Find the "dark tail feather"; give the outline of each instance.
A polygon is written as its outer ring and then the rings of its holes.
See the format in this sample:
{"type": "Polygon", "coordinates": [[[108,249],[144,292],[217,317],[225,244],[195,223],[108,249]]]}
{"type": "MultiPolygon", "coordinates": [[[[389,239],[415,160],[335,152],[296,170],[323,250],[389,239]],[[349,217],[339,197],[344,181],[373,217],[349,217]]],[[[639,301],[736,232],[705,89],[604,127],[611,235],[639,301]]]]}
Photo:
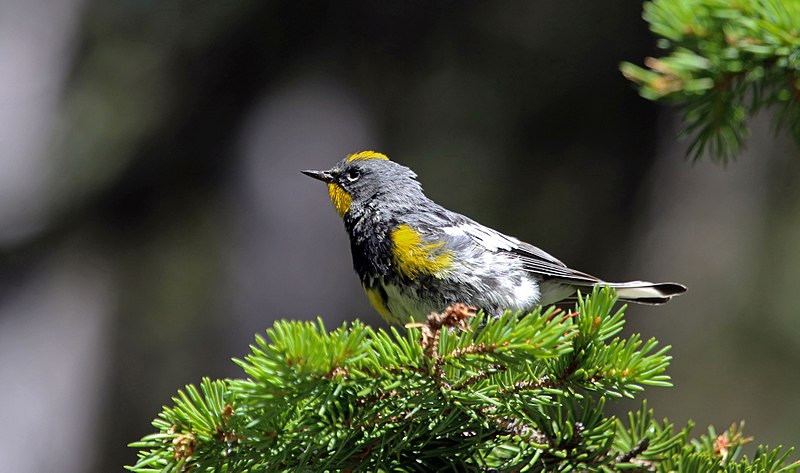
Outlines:
{"type": "Polygon", "coordinates": [[[666,283],[654,283],[643,281],[631,281],[623,283],[599,283],[606,284],[615,289],[620,300],[634,303],[656,305],[668,302],[672,297],[680,295],[687,291],[686,287],[680,284],[668,282],[666,283]]]}

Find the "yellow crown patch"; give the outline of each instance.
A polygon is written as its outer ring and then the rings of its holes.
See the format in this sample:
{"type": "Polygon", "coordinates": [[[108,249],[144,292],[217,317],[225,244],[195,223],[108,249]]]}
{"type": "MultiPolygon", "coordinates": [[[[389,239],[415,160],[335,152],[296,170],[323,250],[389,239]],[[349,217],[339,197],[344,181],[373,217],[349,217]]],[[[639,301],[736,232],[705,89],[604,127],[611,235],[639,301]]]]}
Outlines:
{"type": "Polygon", "coordinates": [[[374,159],[385,160],[390,160],[387,156],[381,153],[373,151],[362,151],[357,153],[348,155],[346,158],[346,162],[351,162],[359,160],[370,160],[374,159]]]}

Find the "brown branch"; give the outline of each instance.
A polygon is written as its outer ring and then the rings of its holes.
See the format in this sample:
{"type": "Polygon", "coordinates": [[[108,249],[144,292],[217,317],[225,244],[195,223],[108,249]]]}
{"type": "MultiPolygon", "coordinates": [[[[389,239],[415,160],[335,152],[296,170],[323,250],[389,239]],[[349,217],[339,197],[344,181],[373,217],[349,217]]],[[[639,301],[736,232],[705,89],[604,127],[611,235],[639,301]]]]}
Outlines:
{"type": "Polygon", "coordinates": [[[505,367],[501,365],[492,365],[487,368],[495,371],[485,371],[469,378],[457,386],[452,388],[456,390],[461,390],[489,377],[494,374],[506,371],[505,367]]]}
{"type": "MultiPolygon", "coordinates": [[[[456,303],[447,307],[444,311],[440,313],[432,312],[428,317],[425,324],[421,325],[422,333],[421,343],[425,355],[429,358],[434,359],[438,357],[436,352],[438,345],[441,329],[447,327],[455,327],[465,330],[469,330],[467,323],[468,319],[475,316],[477,308],[460,303],[456,303]]],[[[419,326],[419,324],[406,324],[407,327],[419,326]]]]}
{"type": "Polygon", "coordinates": [[[642,453],[648,448],[650,440],[647,438],[642,438],[630,451],[622,453],[615,459],[615,463],[628,463],[634,460],[636,456],[642,453]]]}

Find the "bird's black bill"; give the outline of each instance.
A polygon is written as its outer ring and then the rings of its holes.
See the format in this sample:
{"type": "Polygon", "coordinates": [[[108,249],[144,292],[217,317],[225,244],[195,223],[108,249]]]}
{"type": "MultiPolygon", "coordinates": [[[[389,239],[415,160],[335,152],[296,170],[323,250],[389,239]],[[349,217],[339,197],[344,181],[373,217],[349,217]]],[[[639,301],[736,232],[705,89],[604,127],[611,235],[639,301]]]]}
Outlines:
{"type": "Polygon", "coordinates": [[[331,175],[329,171],[307,170],[300,171],[307,176],[311,177],[318,180],[329,183],[333,181],[333,177],[331,175]]]}

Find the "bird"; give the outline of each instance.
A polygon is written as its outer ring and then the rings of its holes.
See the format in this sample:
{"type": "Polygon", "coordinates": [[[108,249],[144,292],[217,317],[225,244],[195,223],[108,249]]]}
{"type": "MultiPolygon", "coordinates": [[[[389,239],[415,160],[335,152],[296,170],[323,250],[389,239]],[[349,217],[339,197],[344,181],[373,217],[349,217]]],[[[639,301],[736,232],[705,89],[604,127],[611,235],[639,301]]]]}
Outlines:
{"type": "Polygon", "coordinates": [[[448,210],[427,197],[415,173],[409,168],[390,159],[383,153],[368,150],[347,155],[329,170],[301,170],[305,175],[326,183],[331,202],[344,223],[349,238],[354,269],[372,306],[387,322],[401,324],[423,321],[430,313],[438,313],[455,304],[463,304],[497,317],[508,311],[529,313],[537,307],[576,299],[579,290],[586,294],[596,285],[613,287],[621,301],[655,305],[664,303],[688,290],[684,285],[670,282],[654,283],[644,281],[608,282],[586,273],[572,269],[553,256],[535,246],[481,224],[461,214],[448,210]]]}

